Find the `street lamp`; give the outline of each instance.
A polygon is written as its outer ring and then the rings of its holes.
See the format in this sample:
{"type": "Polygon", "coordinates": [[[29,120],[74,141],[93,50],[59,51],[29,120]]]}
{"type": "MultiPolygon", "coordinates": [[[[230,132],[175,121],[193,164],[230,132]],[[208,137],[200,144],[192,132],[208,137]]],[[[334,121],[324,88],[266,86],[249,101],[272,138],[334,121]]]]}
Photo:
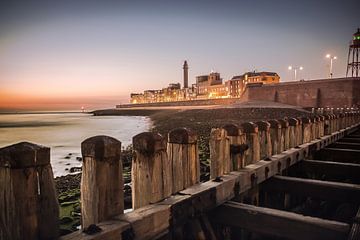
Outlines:
{"type": "Polygon", "coordinates": [[[303,68],[301,65],[300,67],[294,66],[290,66],[289,65],[288,70],[294,70],[294,78],[296,81],[297,77],[297,71],[299,70],[303,70],[303,68]]]}
{"type": "Polygon", "coordinates": [[[332,70],[333,66],[333,60],[335,60],[338,58],[336,56],[332,56],[329,54],[327,54],[326,57],[327,58],[331,59],[330,60],[330,70],[329,77],[332,78],[333,74],[332,70]]]}

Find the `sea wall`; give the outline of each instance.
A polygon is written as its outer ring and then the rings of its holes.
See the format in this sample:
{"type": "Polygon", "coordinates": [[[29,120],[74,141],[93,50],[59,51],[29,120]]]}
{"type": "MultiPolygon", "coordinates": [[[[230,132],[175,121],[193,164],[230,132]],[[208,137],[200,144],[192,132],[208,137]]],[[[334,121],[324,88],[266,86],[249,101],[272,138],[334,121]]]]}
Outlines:
{"type": "Polygon", "coordinates": [[[192,100],[187,101],[167,102],[150,103],[136,104],[124,104],[116,105],[116,108],[122,108],[120,109],[126,108],[147,107],[166,107],[187,106],[194,106],[215,105],[226,105],[235,103],[239,101],[239,98],[227,98],[223,99],[212,99],[192,100]]]}
{"type": "Polygon", "coordinates": [[[264,101],[271,101],[304,107],[330,107],[339,108],[356,106],[360,106],[360,78],[338,78],[336,79],[329,79],[305,81],[289,82],[284,83],[249,87],[245,91],[242,97],[242,101],[251,101],[255,100],[264,101]]]}

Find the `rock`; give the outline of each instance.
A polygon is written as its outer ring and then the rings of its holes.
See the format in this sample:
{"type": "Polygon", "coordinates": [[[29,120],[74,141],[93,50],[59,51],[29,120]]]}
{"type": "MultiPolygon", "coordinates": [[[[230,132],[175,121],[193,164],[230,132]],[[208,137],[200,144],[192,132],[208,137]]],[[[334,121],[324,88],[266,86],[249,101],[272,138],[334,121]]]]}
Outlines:
{"type": "Polygon", "coordinates": [[[60,224],[64,224],[69,223],[73,221],[73,218],[69,217],[66,216],[66,217],[61,218],[60,220],[60,224]]]}
{"type": "Polygon", "coordinates": [[[71,167],[70,170],[71,173],[77,172],[81,172],[82,171],[82,167],[71,167]]]}

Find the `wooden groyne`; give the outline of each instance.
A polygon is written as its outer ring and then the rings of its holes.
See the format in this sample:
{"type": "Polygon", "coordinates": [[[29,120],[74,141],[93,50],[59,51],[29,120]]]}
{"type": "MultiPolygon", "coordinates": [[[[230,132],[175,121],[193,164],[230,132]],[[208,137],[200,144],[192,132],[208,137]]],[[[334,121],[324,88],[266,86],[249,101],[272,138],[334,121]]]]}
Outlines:
{"type": "MultiPolygon", "coordinates": [[[[133,211],[124,214],[122,164],[120,159],[121,149],[121,141],[107,136],[97,136],[87,139],[82,143],[83,167],[81,186],[81,203],[82,221],[81,230],[60,238],[65,240],[76,239],[221,239],[224,229],[231,229],[233,239],[251,239],[248,233],[253,232],[292,239],[359,239],[359,212],[352,222],[336,221],[314,217],[305,217],[300,214],[284,211],[294,205],[293,194],[310,189],[308,194],[339,201],[349,197],[359,206],[360,185],[358,174],[360,163],[356,156],[360,156],[358,131],[360,124],[360,112],[349,112],[347,113],[317,115],[307,118],[291,118],[245,123],[240,126],[229,124],[217,129],[212,130],[210,138],[210,181],[200,183],[200,166],[196,132],[186,128],[174,129],[166,137],[150,132],[141,133],[133,138],[134,153],[132,163],[132,191],[133,211]],[[315,170],[323,177],[343,175],[353,183],[331,183],[319,180],[294,179],[291,174],[307,175],[315,170]],[[282,191],[280,200],[271,201],[272,191],[282,191]],[[275,208],[273,204],[281,202],[281,209],[275,208]],[[337,162],[339,158],[344,159],[341,163],[337,162]],[[313,161],[317,157],[323,161],[313,161]]],[[[0,149],[0,239],[58,239],[58,206],[50,161],[50,148],[24,142],[0,149]]]]}

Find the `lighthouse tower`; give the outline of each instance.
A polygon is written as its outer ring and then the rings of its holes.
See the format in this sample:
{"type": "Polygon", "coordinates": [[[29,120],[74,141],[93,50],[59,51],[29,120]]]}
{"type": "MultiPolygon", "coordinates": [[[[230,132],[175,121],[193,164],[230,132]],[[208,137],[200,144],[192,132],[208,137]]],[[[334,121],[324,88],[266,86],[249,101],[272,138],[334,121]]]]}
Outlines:
{"type": "Polygon", "coordinates": [[[360,64],[359,60],[360,50],[360,28],[358,28],[356,33],[353,34],[353,39],[351,42],[349,47],[348,60],[346,75],[346,76],[350,75],[350,77],[359,77],[360,75],[360,64]]]}
{"type": "Polygon", "coordinates": [[[188,65],[186,60],[185,59],[183,66],[183,74],[184,88],[188,88],[188,65]]]}

